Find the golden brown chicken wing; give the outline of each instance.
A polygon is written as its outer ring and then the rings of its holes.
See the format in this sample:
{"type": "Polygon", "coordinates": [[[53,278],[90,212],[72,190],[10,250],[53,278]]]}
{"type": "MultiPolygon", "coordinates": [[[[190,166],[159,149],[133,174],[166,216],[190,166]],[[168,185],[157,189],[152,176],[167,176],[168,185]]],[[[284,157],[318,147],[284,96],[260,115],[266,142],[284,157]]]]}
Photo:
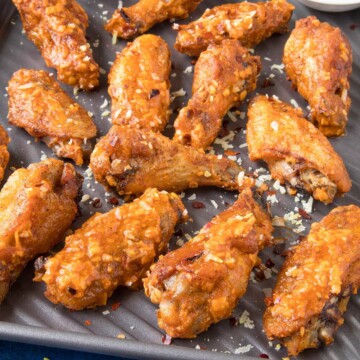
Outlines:
{"type": "Polygon", "coordinates": [[[348,92],[350,87],[349,80],[352,70],[352,50],[346,37],[339,28],[333,27],[329,24],[320,22],[316,17],[312,16],[298,20],[285,46],[283,60],[287,74],[301,95],[308,101],[311,108],[311,121],[327,136],[339,136],[344,134],[351,102],[348,92]]]}
{"type": "Polygon", "coordinates": [[[159,37],[154,35],[142,35],[126,47],[122,52],[118,54],[109,74],[109,93],[112,99],[112,123],[120,125],[124,124],[144,128],[150,129],[154,131],[162,131],[168,122],[169,114],[170,96],[169,92],[170,84],[169,78],[171,65],[170,56],[170,51],[166,42],[159,37]]]}
{"type": "Polygon", "coordinates": [[[96,127],[86,110],[71,99],[62,89],[52,76],[43,71],[21,69],[14,74],[9,82],[8,88],[9,98],[9,112],[8,117],[10,123],[23,128],[31,135],[42,140],[54,151],[57,156],[69,158],[73,159],[77,165],[83,165],[83,156],[89,156],[91,151],[91,145],[88,139],[93,138],[96,134],[96,127]]]}
{"type": "Polygon", "coordinates": [[[74,219],[77,212],[76,198],[82,183],[82,177],[75,172],[74,167],[70,164],[64,164],[61,160],[50,159],[34,164],[25,169],[18,169],[10,176],[0,193],[0,304],[5,297],[11,285],[16,279],[28,262],[40,254],[48,251],[61,240],[74,219]]]}
{"type": "Polygon", "coordinates": [[[10,139],[4,128],[0,125],[0,181],[3,179],[5,170],[9,160],[10,155],[9,154],[9,150],[8,152],[7,146],[10,141],[10,139]]]}
{"type": "Polygon", "coordinates": [[[45,61],[47,66],[55,68],[58,73],[58,79],[66,84],[78,87],[85,90],[90,90],[99,85],[99,67],[94,61],[90,47],[85,37],[85,31],[88,25],[88,16],[80,5],[74,0],[13,0],[20,14],[25,32],[30,40],[34,43],[41,53],[45,61]]]}
{"type": "Polygon", "coordinates": [[[326,203],[332,202],[335,196],[340,196],[351,189],[351,181],[342,159],[335,151],[325,136],[312,124],[305,119],[301,110],[280,101],[264,96],[256,96],[250,104],[248,112],[247,139],[250,159],[254,161],[263,160],[268,164],[272,177],[282,183],[287,182],[294,187],[300,187],[312,194],[314,198],[326,203]]]}
{"type": "MultiPolygon", "coordinates": [[[[209,155],[197,150],[176,143],[161,134],[150,131],[135,129],[125,126],[114,125],[106,136],[99,141],[91,155],[90,166],[94,174],[95,179],[106,187],[115,188],[119,194],[131,194],[140,195],[148,188],[157,188],[161,190],[179,192],[185,189],[201,186],[216,186],[234,190],[238,188],[237,177],[242,168],[234,162],[226,158],[219,159],[216,155],[209,155]]],[[[246,178],[243,184],[244,187],[249,185],[250,179],[246,178]]]]}
{"type": "Polygon", "coordinates": [[[264,317],[264,328],[269,339],[277,339],[284,343],[290,355],[295,355],[307,348],[316,348],[323,344],[327,345],[333,342],[333,338],[337,329],[344,321],[343,315],[346,309],[351,293],[356,293],[360,283],[360,208],[353,205],[337,208],[319,222],[312,225],[309,235],[297,246],[291,250],[281,270],[271,298],[267,299],[267,307],[264,317]]]}
{"type": "Polygon", "coordinates": [[[188,103],[188,105],[181,110],[174,124],[176,131],[174,136],[174,140],[182,144],[191,146],[200,149],[205,149],[215,140],[221,128],[222,119],[229,109],[245,99],[249,92],[255,90],[257,77],[261,68],[260,57],[250,55],[247,49],[243,48],[237,40],[224,40],[221,45],[210,45],[208,49],[201,54],[195,66],[194,75],[194,80],[192,90],[192,96],[188,103]]]}
{"type": "Polygon", "coordinates": [[[157,313],[159,327],[165,330],[172,337],[192,338],[201,332],[206,330],[210,325],[230,316],[238,301],[244,294],[246,290],[251,270],[257,262],[257,254],[271,239],[272,225],[269,217],[257,204],[253,199],[251,189],[246,189],[240,195],[234,205],[214,218],[203,228],[197,236],[188,242],[181,248],[167,254],[151,267],[149,277],[144,280],[145,292],[152,302],[160,305],[157,313]]]}
{"type": "Polygon", "coordinates": [[[244,47],[251,48],[258,44],[266,38],[275,33],[285,33],[288,29],[288,23],[295,7],[285,0],[273,0],[268,2],[250,3],[246,1],[232,4],[225,4],[206,10],[204,14],[198,19],[186,25],[178,26],[179,31],[174,45],[177,50],[190,56],[198,56],[211,44],[219,44],[225,39],[238,39],[244,47]]]}
{"type": "Polygon", "coordinates": [[[158,254],[165,250],[178,221],[187,219],[185,209],[179,197],[173,193],[160,192],[155,189],[148,189],[141,197],[132,202],[116,208],[105,214],[96,214],[87,221],[72,235],[67,237],[65,248],[45,262],[44,268],[38,271],[34,280],[39,281],[43,280],[47,286],[45,294],[52,303],[60,303],[71,309],[78,310],[104,305],[117,287],[121,285],[136,289],[141,285],[141,280],[158,254]]]}
{"type": "Polygon", "coordinates": [[[144,33],[156,24],[173,18],[185,18],[189,16],[189,13],[195,10],[202,0],[140,0],[135,5],[125,8],[117,9],[114,13],[112,17],[105,26],[105,29],[116,36],[125,39],[129,39],[135,37],[144,33]]]}

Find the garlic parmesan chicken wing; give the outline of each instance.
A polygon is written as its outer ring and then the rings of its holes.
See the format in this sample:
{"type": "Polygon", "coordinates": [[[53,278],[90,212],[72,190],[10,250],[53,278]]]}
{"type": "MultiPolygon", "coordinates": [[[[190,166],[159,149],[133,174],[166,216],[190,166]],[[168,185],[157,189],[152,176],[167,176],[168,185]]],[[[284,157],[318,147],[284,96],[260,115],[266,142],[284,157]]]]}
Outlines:
{"type": "Polygon", "coordinates": [[[77,212],[77,206],[76,199],[82,184],[82,177],[75,172],[74,167],[70,164],[64,164],[61,160],[49,159],[39,163],[33,164],[26,169],[18,169],[10,176],[0,193],[0,303],[3,301],[11,285],[17,278],[28,262],[37,256],[48,251],[61,240],[73,221],[77,212]]]}
{"type": "Polygon", "coordinates": [[[165,330],[171,337],[192,338],[204,331],[212,324],[230,316],[240,298],[245,294],[251,271],[258,260],[258,252],[265,246],[270,244],[272,229],[270,218],[257,204],[254,200],[250,189],[246,189],[240,195],[235,204],[212,219],[200,232],[197,236],[178,249],[167,254],[151,267],[151,273],[144,281],[145,293],[153,303],[160,305],[157,313],[159,327],[165,330]]]}
{"type": "MultiPolygon", "coordinates": [[[[237,177],[242,168],[234,162],[224,157],[220,159],[215,155],[209,155],[195,149],[178,144],[161,134],[129,127],[114,125],[107,134],[97,144],[91,156],[90,163],[95,179],[108,188],[114,188],[120,195],[127,194],[141,195],[147,188],[157,188],[161,190],[179,192],[188,188],[194,188],[200,186],[216,186],[232,190],[238,189],[237,177]]],[[[246,178],[243,186],[249,186],[250,179],[246,178]]]]}
{"type": "Polygon", "coordinates": [[[6,167],[8,163],[10,155],[9,154],[9,150],[8,152],[7,146],[10,141],[10,139],[7,133],[4,128],[0,125],[0,181],[3,179],[6,167]]]}
{"type": "Polygon", "coordinates": [[[117,9],[114,13],[112,17],[105,26],[106,30],[119,38],[130,39],[142,34],[158,23],[174,18],[187,18],[191,12],[195,10],[202,0],[140,0],[135,5],[125,8],[117,9]]]}
{"type": "Polygon", "coordinates": [[[49,300],[55,303],[60,303],[71,309],[78,310],[104,305],[117,287],[121,285],[136,289],[142,285],[141,280],[157,255],[165,250],[173,233],[175,225],[178,221],[187,219],[185,209],[179,197],[173,193],[160,192],[155,189],[148,189],[141,197],[132,202],[116,208],[104,214],[96,214],[89,219],[74,234],[67,237],[64,249],[46,261],[43,268],[37,271],[35,281],[45,281],[47,287],[45,293],[49,300]]]}
{"type": "Polygon", "coordinates": [[[192,89],[192,96],[186,107],[182,108],[174,124],[176,131],[174,137],[174,141],[199,149],[206,149],[216,138],[221,128],[223,118],[229,109],[238,104],[245,99],[248,93],[256,89],[256,85],[257,77],[261,69],[260,58],[256,56],[252,56],[237,40],[225,40],[219,45],[210,45],[208,49],[201,54],[195,66],[194,73],[194,79],[192,89]]]}
{"type": "Polygon", "coordinates": [[[109,77],[109,93],[112,100],[111,111],[112,123],[120,125],[124,124],[137,127],[150,129],[154,131],[162,131],[168,122],[169,114],[170,96],[169,92],[170,84],[169,78],[171,65],[170,56],[170,51],[166,42],[159,37],[154,35],[142,35],[133,42],[128,45],[122,52],[117,54],[116,59],[110,70],[109,77]]]}
{"type": "Polygon", "coordinates": [[[86,110],[71,99],[62,89],[52,76],[44,71],[21,69],[14,74],[9,82],[8,88],[9,100],[9,112],[8,117],[10,123],[25,129],[29,134],[45,142],[54,151],[57,156],[73,159],[77,165],[83,165],[83,156],[89,156],[91,151],[91,144],[87,140],[96,136],[96,127],[86,110]]]}
{"type": "Polygon", "coordinates": [[[258,44],[265,39],[275,33],[285,33],[288,29],[288,23],[292,15],[294,8],[291,4],[284,0],[274,0],[267,2],[250,3],[246,1],[232,4],[225,4],[206,10],[204,14],[198,19],[186,25],[181,25],[177,27],[179,31],[174,45],[177,50],[190,56],[198,56],[211,44],[219,44],[225,39],[238,39],[244,47],[251,48],[258,44]]]}
{"type": "Polygon", "coordinates": [[[288,183],[293,187],[303,188],[315,198],[327,204],[332,202],[335,196],[340,196],[351,189],[351,181],[342,159],[335,151],[328,140],[315,126],[305,119],[301,110],[285,103],[265,96],[257,96],[251,101],[248,111],[247,140],[250,160],[254,161],[263,160],[268,164],[272,177],[283,183],[288,183]]]}
{"type": "Polygon", "coordinates": [[[349,80],[352,70],[352,50],[348,40],[339,28],[334,27],[327,23],[321,23],[314,15],[307,18],[298,20],[285,46],[283,61],[288,76],[297,90],[309,103],[311,110],[311,121],[327,136],[339,136],[344,134],[351,102],[348,92],[350,87],[349,80]]]}
{"type": "Polygon", "coordinates": [[[279,274],[272,296],[266,300],[268,306],[264,315],[264,329],[269,339],[276,339],[284,343],[288,350],[289,355],[296,355],[307,348],[316,348],[323,344],[327,345],[333,342],[335,332],[344,321],[344,315],[351,293],[356,293],[360,283],[360,208],[353,205],[336,208],[319,222],[312,225],[309,235],[291,250],[279,274]]]}
{"type": "Polygon", "coordinates": [[[69,85],[76,86],[85,90],[90,90],[99,85],[99,67],[94,61],[90,47],[85,37],[85,31],[88,25],[88,17],[83,8],[74,0],[12,0],[20,13],[23,26],[27,36],[35,45],[39,50],[45,61],[46,65],[57,70],[59,80],[69,85]]]}

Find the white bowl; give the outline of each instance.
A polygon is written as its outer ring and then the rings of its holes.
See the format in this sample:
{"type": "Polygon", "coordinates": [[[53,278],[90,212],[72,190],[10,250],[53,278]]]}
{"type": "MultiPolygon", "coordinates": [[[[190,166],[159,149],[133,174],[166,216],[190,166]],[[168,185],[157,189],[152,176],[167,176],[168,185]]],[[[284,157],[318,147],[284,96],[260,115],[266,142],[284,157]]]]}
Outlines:
{"type": "Polygon", "coordinates": [[[360,1],[358,0],[297,0],[307,6],[321,11],[334,12],[340,12],[352,10],[360,7],[360,1]]]}

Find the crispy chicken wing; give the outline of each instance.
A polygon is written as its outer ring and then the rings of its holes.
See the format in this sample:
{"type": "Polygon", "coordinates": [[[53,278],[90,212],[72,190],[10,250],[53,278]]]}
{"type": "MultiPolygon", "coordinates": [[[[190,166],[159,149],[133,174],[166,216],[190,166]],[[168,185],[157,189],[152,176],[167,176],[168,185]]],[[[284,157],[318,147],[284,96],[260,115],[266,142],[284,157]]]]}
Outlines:
{"type": "Polygon", "coordinates": [[[245,293],[252,268],[257,262],[257,254],[271,239],[272,225],[269,217],[257,204],[253,199],[251,189],[245,189],[233,206],[218,215],[203,228],[197,236],[178,249],[167,254],[151,267],[149,277],[144,280],[145,292],[152,302],[160,305],[157,313],[159,327],[165,330],[172,337],[192,338],[201,332],[205,331],[210,325],[230,316],[238,301],[245,293]]]}
{"type": "Polygon", "coordinates": [[[120,125],[125,124],[142,128],[147,128],[156,131],[162,131],[168,122],[169,114],[170,96],[169,92],[170,84],[169,78],[171,65],[170,56],[170,51],[166,42],[159,37],[154,35],[143,35],[130,44],[120,53],[118,53],[115,61],[111,68],[109,75],[109,91],[112,101],[112,123],[120,125]]]}
{"type": "Polygon", "coordinates": [[[105,214],[96,214],[89,219],[74,234],[67,237],[65,248],[45,262],[44,268],[37,271],[35,281],[45,281],[47,288],[45,294],[52,303],[60,303],[71,309],[78,310],[104,305],[117,287],[121,285],[137,289],[141,284],[141,280],[153,262],[155,257],[165,249],[173,233],[176,223],[180,220],[186,220],[186,211],[179,197],[173,193],[160,192],[155,189],[148,189],[141,197],[132,202],[116,208],[105,214]]]}
{"type": "Polygon", "coordinates": [[[77,165],[82,165],[84,155],[89,157],[91,150],[91,144],[87,140],[96,136],[96,127],[86,110],[71,99],[62,89],[52,76],[43,71],[21,69],[14,74],[9,82],[8,88],[9,98],[9,112],[8,117],[10,123],[23,128],[31,135],[44,141],[49,147],[53,149],[56,155],[60,157],[64,157],[73,159],[77,165]]]}
{"type": "MultiPolygon", "coordinates": [[[[162,190],[179,192],[188,188],[194,188],[200,186],[216,186],[234,190],[238,188],[237,177],[242,168],[234,162],[226,158],[219,159],[216,155],[209,155],[197,150],[176,143],[161,134],[150,131],[135,129],[125,126],[114,125],[107,134],[97,144],[91,156],[90,163],[95,179],[106,187],[115,188],[119,194],[132,194],[139,195],[149,188],[157,188],[162,190]]],[[[248,177],[243,185],[248,187],[250,179],[248,177]]]]}
{"type": "Polygon", "coordinates": [[[232,4],[225,4],[206,10],[204,14],[198,19],[186,25],[178,26],[179,31],[174,45],[177,50],[190,56],[198,56],[211,44],[219,44],[225,39],[238,39],[244,47],[251,48],[258,44],[266,38],[275,33],[285,33],[288,29],[288,23],[294,10],[294,6],[284,0],[274,0],[267,2],[250,3],[246,1],[232,4]]]}
{"type": "Polygon", "coordinates": [[[58,79],[66,84],[78,87],[85,90],[90,90],[99,85],[99,67],[94,61],[90,47],[85,37],[85,31],[88,25],[88,16],[80,5],[74,0],[13,0],[20,14],[25,32],[30,40],[34,43],[41,53],[45,61],[47,66],[55,68],[58,73],[58,79]]]}
{"type": "Polygon", "coordinates": [[[64,164],[61,160],[50,159],[34,164],[25,169],[18,169],[10,176],[0,193],[0,304],[5,297],[11,285],[16,279],[28,262],[40,254],[48,251],[61,240],[74,219],[77,212],[76,198],[82,183],[82,177],[75,172],[74,167],[70,164],[64,164]]]}
{"type": "Polygon", "coordinates": [[[335,151],[325,136],[312,124],[304,118],[302,111],[280,101],[264,96],[257,96],[251,101],[248,112],[247,139],[250,159],[254,161],[261,160],[267,161],[272,177],[282,183],[287,182],[294,187],[300,187],[312,194],[314,198],[326,203],[332,202],[335,196],[340,196],[351,189],[351,181],[342,159],[335,151]]]}
{"type": "Polygon", "coordinates": [[[4,128],[0,125],[0,181],[3,179],[5,170],[9,160],[10,155],[9,154],[9,150],[8,152],[7,146],[10,141],[10,139],[4,128]]]}
{"type": "Polygon", "coordinates": [[[255,90],[257,77],[261,69],[260,58],[256,56],[252,56],[237,40],[224,40],[221,45],[210,45],[208,49],[201,54],[195,66],[194,75],[194,80],[192,90],[192,97],[189,101],[186,107],[181,110],[174,124],[176,131],[174,136],[174,140],[182,144],[191,146],[195,148],[205,149],[215,140],[221,128],[222,119],[229,109],[245,99],[249,91],[255,90]]]}
{"type": "Polygon", "coordinates": [[[139,2],[128,8],[117,9],[114,13],[112,17],[105,26],[105,29],[109,32],[121,38],[126,39],[133,38],[144,33],[156,24],[173,18],[185,18],[189,16],[189,13],[195,10],[202,0],[139,0],[139,2]]]}
{"type": "Polygon", "coordinates": [[[285,46],[283,60],[287,74],[301,95],[308,101],[311,108],[311,121],[327,136],[339,136],[344,134],[351,102],[348,92],[350,87],[349,80],[352,70],[352,50],[346,37],[339,28],[333,27],[329,24],[320,22],[316,17],[312,16],[298,20],[285,46]]]}
{"type": "Polygon", "coordinates": [[[290,355],[295,355],[307,348],[316,348],[323,344],[327,345],[333,342],[333,338],[337,329],[344,321],[343,315],[346,309],[351,293],[356,293],[360,283],[360,208],[353,205],[337,208],[319,222],[312,225],[309,235],[297,246],[291,250],[281,270],[271,298],[267,299],[267,307],[264,317],[264,328],[269,339],[277,339],[283,342],[287,348],[290,355]]]}

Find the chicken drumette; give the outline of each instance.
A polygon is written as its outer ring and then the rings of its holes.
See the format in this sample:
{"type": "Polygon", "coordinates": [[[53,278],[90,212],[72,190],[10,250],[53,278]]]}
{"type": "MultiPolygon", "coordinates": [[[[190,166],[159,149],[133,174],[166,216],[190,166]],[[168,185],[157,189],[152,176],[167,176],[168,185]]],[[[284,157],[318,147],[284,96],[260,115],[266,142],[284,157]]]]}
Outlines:
{"type": "Polygon", "coordinates": [[[9,154],[9,150],[8,152],[7,146],[10,141],[10,139],[4,128],[0,125],[0,181],[3,179],[5,170],[9,160],[10,155],[9,154]]]}

